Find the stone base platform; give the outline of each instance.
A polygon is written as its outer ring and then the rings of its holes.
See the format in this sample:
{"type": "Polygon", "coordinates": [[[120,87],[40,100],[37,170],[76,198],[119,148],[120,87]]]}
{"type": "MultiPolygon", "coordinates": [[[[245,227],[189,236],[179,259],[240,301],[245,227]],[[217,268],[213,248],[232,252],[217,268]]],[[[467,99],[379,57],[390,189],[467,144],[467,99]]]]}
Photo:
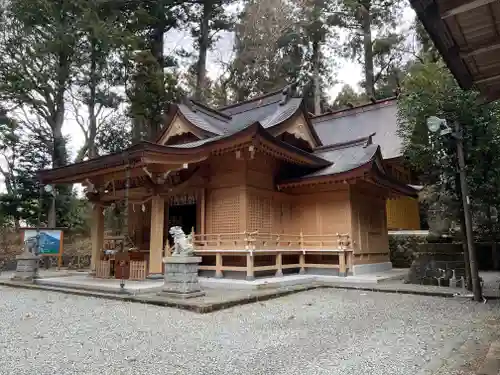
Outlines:
{"type": "Polygon", "coordinates": [[[12,278],[13,281],[27,281],[29,282],[35,279],[38,268],[39,257],[33,254],[28,252],[24,252],[16,257],[17,264],[15,273],[12,278]]]}
{"type": "Polygon", "coordinates": [[[198,268],[202,258],[193,256],[173,256],[164,258],[165,269],[164,274],[164,285],[162,291],[158,295],[166,297],[186,299],[203,296],[204,294],[198,281],[198,268]]]}

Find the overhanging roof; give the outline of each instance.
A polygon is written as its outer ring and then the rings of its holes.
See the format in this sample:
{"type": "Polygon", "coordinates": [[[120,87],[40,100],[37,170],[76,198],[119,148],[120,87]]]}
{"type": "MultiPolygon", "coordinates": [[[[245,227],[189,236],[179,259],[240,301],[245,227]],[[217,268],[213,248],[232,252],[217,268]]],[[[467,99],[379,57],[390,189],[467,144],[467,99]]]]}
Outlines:
{"type": "Polygon", "coordinates": [[[237,150],[239,146],[247,144],[274,154],[278,158],[296,164],[313,168],[318,168],[329,166],[331,162],[295,147],[274,137],[259,123],[255,123],[242,130],[233,133],[201,140],[186,144],[165,146],[147,142],[141,142],[119,153],[112,154],[50,170],[43,170],[38,173],[39,178],[44,184],[61,182],[72,183],[81,181],[93,174],[103,174],[110,170],[117,171],[132,167],[136,168],[150,164],[177,165],[198,162],[208,158],[211,154],[227,152],[237,150]]]}
{"type": "Polygon", "coordinates": [[[385,187],[399,195],[416,196],[418,191],[412,187],[402,183],[387,174],[382,162],[382,158],[380,146],[372,143],[372,137],[368,136],[352,141],[321,147],[315,150],[315,154],[324,159],[331,161],[331,165],[300,177],[281,181],[278,185],[283,188],[322,183],[330,183],[347,182],[362,179],[368,179],[374,183],[385,187]]]}
{"type": "Polygon", "coordinates": [[[449,68],[463,89],[470,89],[475,86],[488,101],[500,99],[500,1],[496,0],[410,0],[411,4],[449,68]]]}
{"type": "Polygon", "coordinates": [[[371,136],[374,143],[380,145],[382,154],[384,159],[390,159],[402,156],[402,141],[397,132],[398,128],[397,113],[397,97],[392,97],[372,103],[371,102],[360,106],[335,111],[312,117],[311,121],[323,144],[328,145],[347,142],[366,137],[371,136]]]}

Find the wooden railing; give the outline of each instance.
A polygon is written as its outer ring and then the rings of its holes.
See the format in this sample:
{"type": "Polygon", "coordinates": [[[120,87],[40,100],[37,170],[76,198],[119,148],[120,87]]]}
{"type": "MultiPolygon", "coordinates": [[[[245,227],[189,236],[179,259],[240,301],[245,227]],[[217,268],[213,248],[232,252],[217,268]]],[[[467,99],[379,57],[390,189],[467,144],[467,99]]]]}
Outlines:
{"type": "Polygon", "coordinates": [[[194,234],[193,243],[195,250],[220,250],[224,249],[239,250],[267,250],[288,249],[293,250],[334,249],[342,251],[350,248],[351,243],[349,234],[310,235],[298,234],[283,234],[261,233],[256,231],[254,232],[231,233],[221,234],[194,234]]]}
{"type": "Polygon", "coordinates": [[[215,264],[201,264],[200,271],[215,271],[215,277],[223,277],[224,271],[239,272],[246,272],[247,279],[253,279],[256,272],[275,271],[275,276],[283,276],[283,270],[290,269],[298,269],[300,273],[305,273],[308,268],[338,270],[334,273],[345,277],[352,268],[352,248],[349,234],[312,235],[296,234],[283,234],[261,233],[257,232],[251,232],[220,234],[193,234],[193,243],[196,254],[202,256],[215,256],[215,264]],[[230,264],[225,264],[224,257],[231,257],[230,264]],[[234,259],[239,257],[239,261],[234,264],[234,259]],[[264,262],[258,261],[265,257],[264,262]],[[286,256],[288,261],[283,261],[286,256]]]}

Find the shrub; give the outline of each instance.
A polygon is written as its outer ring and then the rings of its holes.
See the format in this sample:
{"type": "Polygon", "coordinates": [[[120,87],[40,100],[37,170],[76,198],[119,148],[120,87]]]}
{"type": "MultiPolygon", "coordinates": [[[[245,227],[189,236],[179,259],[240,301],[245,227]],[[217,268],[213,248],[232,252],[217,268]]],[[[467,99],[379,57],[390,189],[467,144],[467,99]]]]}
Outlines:
{"type": "Polygon", "coordinates": [[[426,242],[426,236],[422,235],[396,234],[389,234],[389,241],[390,259],[392,263],[394,268],[409,268],[411,265],[414,258],[414,254],[417,250],[417,245],[426,242]]]}

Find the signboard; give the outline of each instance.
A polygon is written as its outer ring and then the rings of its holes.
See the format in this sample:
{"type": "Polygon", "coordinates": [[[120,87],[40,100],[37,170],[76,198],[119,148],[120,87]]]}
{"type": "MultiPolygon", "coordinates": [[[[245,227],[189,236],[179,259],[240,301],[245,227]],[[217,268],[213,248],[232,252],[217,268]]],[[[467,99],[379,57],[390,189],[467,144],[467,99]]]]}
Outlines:
{"type": "MultiPolygon", "coordinates": [[[[52,229],[40,228],[39,230],[31,228],[27,228],[23,230],[23,242],[27,245],[32,245],[35,249],[38,241],[39,246],[38,251],[38,255],[53,255],[62,255],[63,239],[63,231],[60,229],[52,229]],[[37,240],[37,235],[39,237],[37,240]]],[[[26,246],[29,248],[30,246],[26,246]]]]}

